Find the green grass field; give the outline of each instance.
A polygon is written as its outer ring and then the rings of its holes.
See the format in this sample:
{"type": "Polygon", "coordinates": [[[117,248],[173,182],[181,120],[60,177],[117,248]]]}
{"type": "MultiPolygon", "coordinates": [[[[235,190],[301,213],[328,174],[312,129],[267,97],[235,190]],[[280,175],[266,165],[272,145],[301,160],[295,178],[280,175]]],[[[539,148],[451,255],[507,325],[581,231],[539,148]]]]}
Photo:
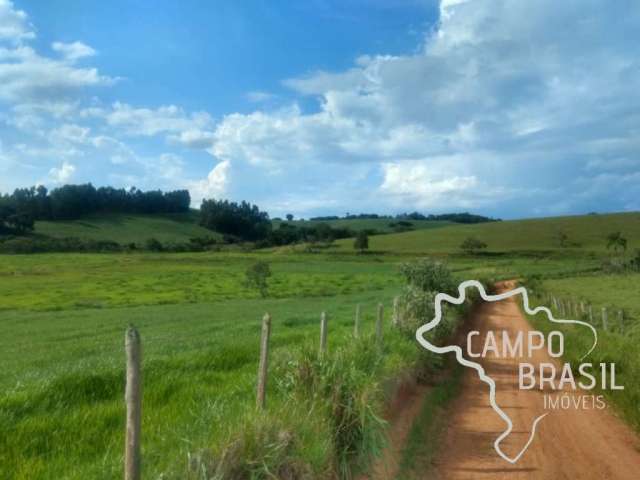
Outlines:
{"type": "MultiPolygon", "coordinates": [[[[319,479],[328,474],[327,465],[334,465],[331,418],[322,399],[292,397],[290,372],[307,372],[299,354],[300,347],[317,350],[320,311],[325,310],[330,314],[329,349],[336,363],[318,363],[336,386],[346,382],[366,400],[357,400],[366,423],[362,431],[374,434],[390,379],[399,378],[414,366],[418,348],[413,340],[387,328],[385,356],[371,349],[375,306],[384,301],[388,317],[391,300],[401,287],[398,265],[429,252],[441,253],[459,279],[490,277],[501,279],[542,275],[545,288],[557,295],[590,300],[596,306],[617,305],[630,313],[628,334],[603,333],[600,357],[621,363],[622,376],[628,383],[638,376],[639,275],[602,275],[597,270],[606,256],[604,234],[621,229],[632,249],[639,245],[638,213],[481,224],[469,226],[451,225],[435,229],[370,237],[372,251],[385,253],[353,254],[350,240],[322,253],[305,253],[302,247],[249,252],[70,254],[0,255],[0,360],[4,368],[0,371],[0,479],[110,479],[121,478],[124,418],[124,331],[131,322],[141,331],[144,348],[144,478],[187,479],[187,461],[200,465],[209,454],[220,455],[226,445],[236,445],[248,459],[291,457],[304,462],[319,479]],[[254,404],[261,316],[267,311],[273,313],[273,370],[278,375],[270,381],[267,413],[257,416],[254,404]],[[270,296],[265,299],[244,284],[245,268],[259,260],[270,262],[270,296]],[[469,232],[486,241],[492,253],[478,256],[457,255],[457,245],[469,232]],[[365,339],[355,342],[352,336],[354,309],[359,302],[364,308],[365,339]],[[553,232],[560,228],[582,246],[564,249],[554,245],[553,232]],[[296,441],[282,450],[278,445],[283,433],[294,435],[296,441]],[[342,364],[361,365],[352,371],[340,371],[342,364]],[[239,443],[237,435],[244,430],[249,435],[239,443]]],[[[177,223],[175,235],[198,236],[188,221],[161,220],[132,217],[121,224],[97,220],[101,234],[123,235],[115,239],[123,242],[152,233],[157,238],[167,222],[177,223]]],[[[639,400],[637,390],[630,388],[616,405],[637,428],[632,412],[639,400]]],[[[49,227],[64,237],[63,224],[49,227]]],[[[402,462],[414,466],[410,450],[402,462]]],[[[68,228],[93,229],[73,222],[68,228]]],[[[424,411],[420,418],[430,419],[433,412],[424,411]]],[[[426,453],[413,442],[415,452],[426,453]]],[[[577,338],[577,349],[585,339],[577,338]]]]}
{"type": "MultiPolygon", "coordinates": [[[[588,252],[604,252],[606,248],[606,235],[619,230],[629,241],[629,249],[640,248],[640,213],[630,213],[561,217],[496,222],[468,225],[451,225],[441,228],[370,237],[369,246],[372,251],[412,254],[440,254],[460,252],[460,245],[468,236],[473,236],[487,243],[487,252],[517,252],[540,251],[560,252],[564,255],[588,252]],[[567,235],[569,246],[565,248],[560,245],[557,233],[561,231],[567,235]]],[[[337,242],[341,251],[353,250],[353,240],[341,240],[337,242]]]]}
{"type": "Polygon", "coordinates": [[[595,350],[585,360],[580,359],[589,349],[593,340],[592,333],[584,327],[576,326],[560,326],[550,323],[543,314],[533,319],[535,326],[544,332],[558,328],[564,332],[566,348],[565,360],[577,365],[583,362],[590,362],[594,364],[615,362],[616,368],[616,377],[618,384],[626,386],[623,391],[608,391],[603,392],[616,407],[624,418],[636,429],[640,431],[640,386],[637,381],[640,376],[640,298],[637,294],[640,290],[640,274],[627,274],[623,275],[593,275],[544,280],[543,285],[546,292],[564,301],[581,302],[592,306],[592,320],[579,309],[577,317],[574,311],[566,312],[563,317],[559,311],[553,312],[557,318],[579,319],[592,322],[598,332],[598,343],[595,350]],[[608,324],[605,332],[602,322],[602,306],[608,309],[608,324]],[[620,309],[624,310],[624,326],[619,325],[617,313],[620,309]]]}
{"type": "MultiPolygon", "coordinates": [[[[317,346],[320,311],[326,310],[330,316],[330,352],[354,343],[351,336],[355,303],[363,304],[365,340],[373,328],[375,306],[382,300],[387,306],[400,285],[396,263],[357,257],[332,259],[321,255],[294,257],[223,254],[51,255],[3,256],[0,285],[6,294],[0,301],[0,325],[7,334],[0,339],[0,360],[4,366],[0,375],[0,427],[4,434],[0,440],[0,478],[34,479],[120,478],[123,443],[123,337],[126,326],[132,322],[140,330],[144,345],[144,446],[145,478],[184,478],[187,454],[221,446],[252,417],[261,319],[265,310],[273,314],[273,369],[302,345],[317,346]],[[256,259],[269,259],[272,268],[271,297],[263,299],[243,285],[243,270],[256,259]]],[[[375,371],[382,378],[393,378],[395,372],[409,368],[418,350],[409,339],[400,340],[390,331],[385,359],[375,371]]],[[[291,411],[290,401],[275,378],[270,389],[268,414],[278,418],[291,411]]],[[[330,453],[322,442],[306,441],[305,448],[315,447],[300,454],[315,469],[326,468],[330,453]]],[[[326,420],[319,416],[317,421],[291,421],[298,436],[328,437],[326,420]]]]}
{"type": "Polygon", "coordinates": [[[114,214],[106,214],[87,216],[79,220],[61,221],[37,221],[35,227],[35,233],[56,238],[62,238],[73,237],[85,240],[106,240],[115,241],[122,244],[135,243],[143,243],[152,237],[162,242],[188,242],[191,237],[217,237],[216,233],[198,225],[196,219],[196,213],[192,212],[188,214],[154,215],[114,214]]]}
{"type": "MultiPolygon", "coordinates": [[[[367,305],[364,319],[366,331],[372,330],[375,303],[394,293],[390,290],[311,299],[253,300],[231,300],[200,304],[32,313],[15,312],[3,315],[2,327],[11,329],[11,337],[3,336],[1,350],[3,393],[0,398],[3,437],[0,441],[0,464],[5,470],[1,478],[70,478],[120,478],[124,409],[123,403],[124,329],[129,322],[136,324],[142,334],[144,349],[144,446],[145,478],[157,478],[162,472],[170,478],[182,478],[187,454],[222,443],[228,435],[239,429],[245,416],[253,411],[261,315],[267,310],[273,314],[273,360],[306,342],[316,344],[319,312],[325,308],[331,315],[330,349],[335,349],[349,339],[355,302],[367,305]]],[[[269,407],[279,412],[285,400],[276,388],[269,388],[269,407]]],[[[324,426],[312,424],[309,428],[319,431],[324,426]]]]}

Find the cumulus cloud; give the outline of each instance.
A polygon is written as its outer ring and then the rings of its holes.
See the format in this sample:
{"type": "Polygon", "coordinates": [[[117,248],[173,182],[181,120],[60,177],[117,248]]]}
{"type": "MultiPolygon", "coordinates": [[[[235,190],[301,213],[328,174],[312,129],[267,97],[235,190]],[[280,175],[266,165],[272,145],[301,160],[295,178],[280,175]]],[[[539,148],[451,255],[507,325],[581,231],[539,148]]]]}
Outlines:
{"type": "MultiPolygon", "coordinates": [[[[298,93],[319,98],[319,111],[306,114],[295,106],[277,111],[226,115],[216,129],[212,151],[218,158],[260,166],[272,171],[294,162],[307,164],[324,163],[329,173],[333,165],[360,162],[382,170],[378,191],[384,195],[410,197],[430,208],[449,208],[456,203],[473,205],[481,192],[493,192],[484,203],[500,207],[500,202],[521,192],[549,192],[562,181],[562,172],[583,172],[608,158],[631,158],[637,150],[632,125],[637,124],[640,99],[636,92],[640,81],[640,64],[628,41],[640,27],[640,8],[631,4],[623,15],[606,2],[544,1],[527,3],[489,0],[442,1],[438,27],[427,32],[421,49],[416,54],[364,56],[357,59],[352,68],[341,72],[316,72],[284,82],[298,93]]],[[[566,197],[576,187],[570,185],[562,191],[566,197]]],[[[566,207],[577,208],[578,196],[566,207]]]]}
{"type": "Polygon", "coordinates": [[[24,11],[16,9],[13,3],[9,0],[0,0],[0,40],[8,40],[15,43],[25,40],[29,40],[35,38],[35,34],[31,25],[28,20],[28,16],[24,11]]]}
{"type": "Polygon", "coordinates": [[[85,144],[91,139],[89,138],[90,132],[90,128],[80,126],[76,124],[64,124],[52,130],[49,135],[53,143],[64,142],[80,144],[85,144]]]}
{"type": "Polygon", "coordinates": [[[90,57],[96,55],[96,51],[91,47],[79,41],[76,41],[72,43],[54,42],[52,45],[52,49],[62,55],[64,59],[72,63],[84,57],[90,57]]]}
{"type": "Polygon", "coordinates": [[[197,181],[187,182],[187,185],[190,191],[192,199],[192,204],[198,206],[203,199],[219,198],[225,195],[230,180],[231,166],[230,161],[221,161],[211,170],[205,179],[197,181]]]}
{"type": "MultiPolygon", "coordinates": [[[[235,194],[277,209],[304,208],[318,213],[333,211],[339,204],[370,211],[421,208],[439,211],[468,206],[503,216],[597,210],[604,203],[610,208],[626,208],[640,197],[640,186],[630,181],[638,171],[640,62],[631,41],[640,27],[640,6],[634,2],[617,9],[604,0],[589,2],[579,0],[522,2],[502,0],[442,0],[439,22],[426,29],[417,49],[404,55],[367,55],[356,58],[350,68],[340,71],[315,71],[282,81],[299,100],[273,108],[273,94],[258,90],[246,94],[256,110],[245,113],[228,113],[216,121],[205,111],[189,112],[177,105],[135,106],[122,102],[81,105],[80,91],[116,83],[94,68],[78,68],[79,59],[91,57],[96,51],[81,42],[52,44],[55,55],[49,59],[27,45],[35,35],[26,15],[6,0],[0,3],[0,100],[13,106],[0,121],[43,138],[68,154],[94,147],[115,169],[137,165],[139,178],[150,178],[154,166],[172,172],[176,185],[189,185],[194,199],[235,194]],[[188,174],[187,150],[159,157],[156,152],[183,147],[204,150],[212,154],[214,165],[207,177],[197,181],[188,174]],[[137,155],[124,142],[154,142],[158,136],[164,144],[146,159],[137,155]],[[625,194],[605,194],[606,184],[625,186],[625,194]],[[55,127],[43,119],[55,117],[55,127]]],[[[117,173],[122,178],[132,178],[129,171],[117,173]]],[[[158,172],[154,179],[169,181],[158,172]]]]}
{"type": "Polygon", "coordinates": [[[168,137],[171,142],[195,149],[205,149],[209,148],[213,145],[214,135],[212,131],[207,131],[195,129],[188,130],[184,130],[177,135],[171,135],[168,137]]]}
{"type": "Polygon", "coordinates": [[[123,102],[116,102],[108,108],[94,107],[86,108],[80,113],[84,117],[96,117],[105,120],[108,125],[117,127],[129,135],[152,136],[163,133],[179,134],[176,138],[179,142],[183,133],[185,143],[201,135],[203,130],[211,127],[213,118],[207,113],[202,111],[190,113],[186,113],[182,108],[174,105],[161,106],[157,108],[137,108],[123,102]]]}
{"type": "Polygon", "coordinates": [[[45,57],[40,55],[33,49],[27,46],[20,46],[15,48],[0,48],[0,99],[8,102],[17,103],[49,102],[53,100],[59,100],[68,99],[83,88],[112,85],[116,79],[101,75],[96,68],[78,68],[64,60],[59,60],[45,57]]]}
{"type": "Polygon", "coordinates": [[[73,176],[77,168],[72,164],[66,161],[59,167],[50,168],[49,175],[51,181],[57,184],[64,184],[68,182],[73,176]]]}

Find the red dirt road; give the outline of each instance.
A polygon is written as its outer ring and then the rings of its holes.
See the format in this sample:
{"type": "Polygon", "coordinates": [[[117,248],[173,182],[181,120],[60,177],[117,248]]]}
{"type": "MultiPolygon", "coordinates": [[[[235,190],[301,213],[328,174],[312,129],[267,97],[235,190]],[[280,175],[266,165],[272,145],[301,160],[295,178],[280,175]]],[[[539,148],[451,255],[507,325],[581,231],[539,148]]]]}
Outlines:
{"type": "MultiPolygon", "coordinates": [[[[490,407],[488,385],[480,380],[474,370],[466,369],[461,394],[452,407],[452,415],[435,472],[431,472],[428,478],[459,480],[493,479],[551,479],[610,480],[640,479],[640,439],[623,422],[612,414],[609,405],[605,410],[591,409],[544,410],[543,393],[539,389],[526,391],[518,389],[518,370],[519,358],[498,358],[490,356],[484,359],[472,359],[482,363],[488,375],[495,380],[497,387],[496,402],[512,420],[514,427],[511,435],[502,442],[503,451],[510,456],[515,456],[528,440],[533,420],[542,413],[551,412],[538,425],[535,437],[528,449],[516,464],[509,463],[501,458],[494,449],[493,442],[506,429],[506,424],[490,407]]],[[[497,334],[504,329],[515,334],[519,331],[527,332],[532,329],[521,313],[515,299],[481,305],[472,320],[472,329],[481,331],[474,344],[474,352],[481,352],[486,332],[492,330],[497,334]]],[[[560,363],[551,359],[546,351],[536,351],[532,359],[521,359],[533,363],[545,362],[560,363]]]]}

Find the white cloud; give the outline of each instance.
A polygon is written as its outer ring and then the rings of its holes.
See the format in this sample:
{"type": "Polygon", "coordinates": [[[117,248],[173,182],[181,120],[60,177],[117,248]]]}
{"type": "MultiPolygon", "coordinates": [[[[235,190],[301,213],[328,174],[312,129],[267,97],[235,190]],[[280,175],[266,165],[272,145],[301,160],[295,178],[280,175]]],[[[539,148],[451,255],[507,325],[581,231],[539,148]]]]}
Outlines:
{"type": "Polygon", "coordinates": [[[57,143],[62,142],[67,143],[84,144],[90,141],[90,128],[80,126],[76,124],[64,124],[51,131],[49,135],[52,143],[57,143]]]}
{"type": "Polygon", "coordinates": [[[222,161],[217,164],[210,172],[206,178],[198,181],[188,182],[188,187],[190,191],[193,205],[199,206],[203,199],[219,198],[225,195],[230,180],[231,166],[230,162],[226,161],[222,161]]]}
{"type": "Polygon", "coordinates": [[[35,34],[31,25],[28,20],[27,14],[24,11],[16,9],[11,0],[0,0],[0,40],[7,40],[18,43],[23,40],[29,40],[35,38],[35,34]]]}
{"type": "MultiPolygon", "coordinates": [[[[357,59],[353,67],[343,72],[316,72],[284,82],[298,93],[319,98],[319,111],[305,114],[296,105],[281,110],[226,115],[216,127],[212,154],[229,162],[249,164],[268,172],[290,172],[284,183],[299,185],[301,166],[312,169],[323,163],[326,183],[330,185],[339,165],[370,164],[372,173],[384,164],[379,189],[390,199],[402,197],[432,208],[478,203],[504,209],[504,199],[548,194],[563,183],[563,173],[588,170],[610,158],[635,158],[638,149],[637,114],[640,109],[640,62],[628,39],[635,38],[640,27],[640,6],[630,4],[624,14],[605,2],[557,1],[519,2],[485,0],[441,2],[441,19],[436,29],[427,32],[423,46],[416,54],[364,56],[357,59]]],[[[355,185],[342,194],[347,200],[361,191],[355,185]]],[[[565,189],[557,188],[555,195],[573,195],[565,189]]],[[[516,203],[513,209],[528,208],[516,203]]]]}
{"type": "Polygon", "coordinates": [[[199,149],[205,149],[209,148],[213,145],[214,135],[212,131],[207,131],[195,129],[191,129],[180,132],[178,135],[171,135],[168,137],[170,141],[190,148],[199,149]]]}
{"type": "Polygon", "coordinates": [[[213,121],[209,114],[201,111],[188,114],[181,108],[175,105],[161,106],[155,109],[151,108],[135,108],[128,104],[120,102],[116,102],[109,108],[92,107],[82,110],[81,115],[85,117],[96,117],[104,119],[108,125],[122,129],[125,134],[129,135],[152,136],[164,133],[178,134],[178,137],[171,137],[180,141],[184,138],[185,143],[197,136],[196,140],[201,140],[204,130],[211,128],[213,121]]]}
{"type": "MultiPolygon", "coordinates": [[[[196,203],[203,197],[234,195],[304,214],[300,208],[323,212],[348,203],[350,209],[377,210],[424,208],[440,210],[469,205],[529,213],[543,203],[567,210],[596,199],[602,204],[608,172],[630,175],[637,171],[640,64],[632,42],[640,26],[640,5],[632,3],[622,12],[604,1],[584,2],[580,0],[521,2],[502,0],[447,0],[440,3],[440,22],[427,30],[418,49],[407,55],[370,55],[357,58],[350,69],[334,72],[315,71],[283,82],[295,95],[311,97],[273,110],[273,94],[258,90],[246,94],[258,109],[250,113],[229,113],[217,121],[204,111],[189,112],[177,105],[135,106],[120,102],[107,105],[97,98],[87,105],[83,99],[86,89],[114,84],[117,79],[107,77],[94,68],[78,68],[78,60],[96,53],[82,42],[51,44],[56,54],[50,58],[27,46],[35,33],[26,16],[6,0],[0,2],[0,102],[10,104],[0,121],[33,141],[21,147],[5,142],[12,158],[21,153],[34,159],[37,153],[59,161],[82,157],[107,163],[110,177],[190,187],[196,203]],[[189,173],[187,152],[179,147],[207,150],[217,163],[205,179],[195,180],[189,173]],[[133,136],[136,149],[152,146],[159,136],[168,150],[174,147],[184,158],[170,152],[159,156],[155,147],[138,156],[124,141],[133,136]],[[591,178],[598,189],[584,188],[591,178]],[[317,108],[301,108],[317,99],[317,108]]],[[[633,205],[631,197],[618,201],[624,195],[610,190],[608,203],[633,205]]],[[[46,173],[51,164],[38,167],[46,173]]]]}
{"type": "Polygon", "coordinates": [[[72,43],[54,42],[52,45],[52,49],[62,55],[64,59],[71,63],[75,62],[81,58],[94,56],[97,52],[91,47],[79,41],[76,41],[72,43]]]}
{"type": "Polygon", "coordinates": [[[463,176],[447,175],[446,171],[434,171],[426,165],[420,163],[404,164],[389,163],[383,165],[384,179],[380,189],[381,194],[388,195],[392,202],[398,206],[404,205],[408,202],[417,207],[430,209],[437,208],[445,202],[450,208],[459,207],[469,207],[468,199],[477,196],[478,179],[474,176],[463,176]]]}
{"type": "Polygon", "coordinates": [[[60,167],[56,167],[52,168],[49,172],[49,176],[52,182],[59,184],[64,184],[68,182],[73,176],[77,168],[72,164],[65,161],[60,167]]]}
{"type": "Polygon", "coordinates": [[[246,96],[249,101],[256,103],[260,103],[267,102],[273,100],[278,97],[276,95],[268,92],[260,91],[249,91],[246,96]]]}
{"type": "Polygon", "coordinates": [[[31,47],[20,46],[12,49],[0,48],[0,99],[13,103],[20,103],[59,102],[69,98],[83,88],[112,85],[116,80],[100,74],[96,68],[78,68],[63,60],[52,59],[39,55],[31,47]]]}

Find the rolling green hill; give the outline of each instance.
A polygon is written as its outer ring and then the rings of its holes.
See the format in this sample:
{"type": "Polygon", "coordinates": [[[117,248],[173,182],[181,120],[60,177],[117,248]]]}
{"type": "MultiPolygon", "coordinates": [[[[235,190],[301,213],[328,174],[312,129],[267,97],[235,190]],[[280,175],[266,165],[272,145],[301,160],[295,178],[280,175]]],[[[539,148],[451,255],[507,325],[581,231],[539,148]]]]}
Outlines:
{"type": "Polygon", "coordinates": [[[193,237],[216,236],[216,233],[198,225],[196,221],[196,213],[192,212],[187,214],[149,215],[125,214],[104,214],[88,216],[78,220],[62,221],[37,221],[34,233],[56,238],[74,237],[86,240],[111,240],[122,244],[144,242],[152,237],[162,242],[185,242],[193,237]]]}
{"type": "MultiPolygon", "coordinates": [[[[363,230],[375,230],[379,232],[388,233],[394,232],[394,228],[389,225],[397,222],[399,220],[384,218],[376,219],[340,219],[324,221],[316,220],[295,220],[291,222],[284,222],[300,227],[306,226],[308,227],[323,223],[327,224],[335,228],[348,228],[356,231],[363,230]]],[[[456,225],[456,223],[445,221],[408,220],[412,225],[412,229],[416,230],[440,228],[451,225],[456,225]]],[[[274,227],[277,228],[282,221],[274,221],[274,227]]]]}
{"type": "MultiPolygon", "coordinates": [[[[544,251],[561,251],[569,253],[574,250],[592,251],[601,252],[606,251],[606,235],[619,230],[628,241],[628,250],[632,251],[640,246],[640,212],[590,215],[506,221],[467,225],[450,224],[442,228],[369,237],[369,247],[373,251],[416,254],[423,253],[453,253],[460,252],[459,246],[466,237],[473,236],[487,243],[487,252],[544,251]],[[560,245],[559,232],[566,234],[566,248],[560,245]]],[[[348,239],[336,242],[341,250],[353,250],[353,241],[348,239]]]]}

